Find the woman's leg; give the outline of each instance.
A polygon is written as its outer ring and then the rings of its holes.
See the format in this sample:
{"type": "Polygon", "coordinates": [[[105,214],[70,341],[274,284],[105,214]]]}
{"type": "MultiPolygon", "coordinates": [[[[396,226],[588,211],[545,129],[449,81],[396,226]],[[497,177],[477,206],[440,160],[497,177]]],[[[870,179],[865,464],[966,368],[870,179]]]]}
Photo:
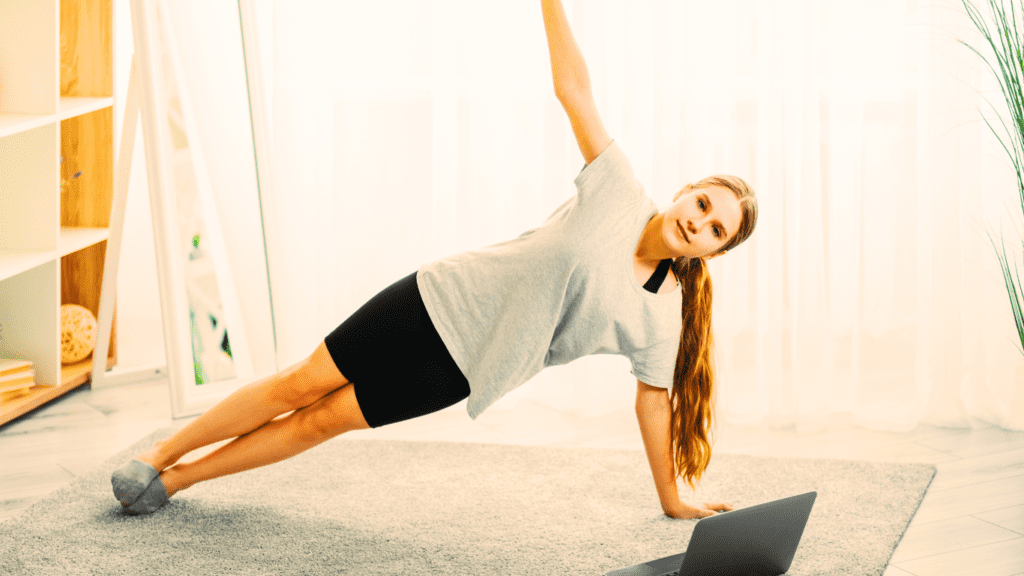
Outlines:
{"type": "Polygon", "coordinates": [[[220,441],[245,435],[267,424],[280,415],[311,405],[321,398],[346,385],[348,381],[338,370],[322,341],[310,357],[265,379],[256,381],[239,389],[168,439],[157,442],[155,446],[139,455],[138,459],[151,465],[159,471],[167,468],[191,451],[220,441]]]}
{"type": "Polygon", "coordinates": [[[165,470],[161,475],[161,479],[169,496],[196,483],[278,462],[300,453],[342,433],[352,430],[369,428],[358,405],[352,385],[345,385],[308,406],[297,410],[286,417],[268,422],[257,429],[238,438],[196,461],[179,464],[165,470]]]}

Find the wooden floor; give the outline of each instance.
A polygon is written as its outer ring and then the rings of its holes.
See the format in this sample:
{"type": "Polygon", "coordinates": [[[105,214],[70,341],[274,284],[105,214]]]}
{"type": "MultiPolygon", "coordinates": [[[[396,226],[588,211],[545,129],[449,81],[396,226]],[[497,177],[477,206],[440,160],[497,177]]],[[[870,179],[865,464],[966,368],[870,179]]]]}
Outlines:
{"type": "MultiPolygon", "coordinates": [[[[1024,576],[1024,434],[993,427],[972,430],[939,428],[925,424],[908,433],[880,433],[850,426],[845,418],[837,417],[822,434],[802,434],[792,430],[723,426],[717,435],[717,452],[934,463],[939,470],[919,510],[900,543],[884,576],[1024,576]]],[[[0,428],[0,521],[17,515],[23,509],[161,426],[182,427],[193,419],[171,420],[166,380],[98,390],[82,389],[0,428]]],[[[452,409],[380,429],[350,433],[354,437],[643,449],[638,427],[633,417],[574,417],[526,400],[511,409],[488,410],[474,422],[462,411],[452,409]]],[[[206,453],[197,451],[187,461],[206,453]]]]}

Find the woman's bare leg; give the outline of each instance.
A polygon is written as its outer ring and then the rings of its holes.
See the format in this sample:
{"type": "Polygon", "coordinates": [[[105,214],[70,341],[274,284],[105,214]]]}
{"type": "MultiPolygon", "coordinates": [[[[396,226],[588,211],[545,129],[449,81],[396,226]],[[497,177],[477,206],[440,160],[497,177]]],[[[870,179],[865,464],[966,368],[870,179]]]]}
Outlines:
{"type": "Polygon", "coordinates": [[[197,460],[176,465],[163,471],[161,479],[169,496],[196,483],[278,462],[300,453],[342,433],[352,430],[369,428],[356,401],[353,385],[346,385],[323,397],[312,405],[297,410],[286,417],[268,422],[257,429],[240,437],[197,460]]]}
{"type": "Polygon", "coordinates": [[[159,471],[166,469],[188,453],[201,447],[249,433],[269,423],[276,417],[312,404],[322,397],[347,384],[348,380],[338,370],[322,341],[310,357],[273,375],[240,388],[168,439],[161,441],[135,458],[151,465],[159,471]]]}

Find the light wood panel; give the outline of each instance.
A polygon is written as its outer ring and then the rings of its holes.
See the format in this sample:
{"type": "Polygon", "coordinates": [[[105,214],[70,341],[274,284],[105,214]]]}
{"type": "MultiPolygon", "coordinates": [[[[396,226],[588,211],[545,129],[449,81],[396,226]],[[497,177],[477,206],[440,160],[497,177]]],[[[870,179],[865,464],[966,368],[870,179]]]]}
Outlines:
{"type": "Polygon", "coordinates": [[[910,527],[903,536],[901,549],[895,552],[890,560],[892,564],[902,565],[911,561],[947,553],[951,550],[966,549],[1020,538],[1021,534],[971,516],[961,516],[954,518],[910,527]]]}
{"type": "Polygon", "coordinates": [[[64,227],[82,227],[107,228],[110,224],[110,215],[113,199],[113,172],[114,164],[112,140],[113,126],[112,107],[108,107],[61,121],[61,155],[64,159],[61,169],[61,182],[68,182],[61,192],[61,208],[60,225],[64,227]],[[71,179],[79,170],[83,173],[76,179],[71,179]]]}
{"type": "MultiPolygon", "coordinates": [[[[114,164],[112,140],[113,128],[113,110],[109,107],[61,121],[61,155],[64,159],[61,169],[61,182],[68,182],[61,190],[60,227],[108,228],[110,224],[110,217],[113,200],[113,184],[114,164]],[[71,179],[79,170],[83,173],[78,179],[71,179]]],[[[77,304],[88,309],[94,316],[98,317],[107,242],[105,241],[64,256],[61,260],[61,304],[77,304]]],[[[108,353],[108,366],[117,364],[117,314],[116,305],[108,353]]],[[[104,96],[103,92],[86,94],[73,93],[66,96],[104,96]]],[[[82,23],[74,18],[78,11],[71,10],[71,20],[64,24],[82,23]]],[[[91,0],[83,4],[109,5],[109,2],[91,0]]],[[[79,65],[71,70],[88,69],[78,59],[79,65]]],[[[74,84],[71,89],[81,91],[82,84],[74,84]]],[[[63,12],[67,12],[69,3],[65,2],[63,12]]],[[[101,17],[92,15],[92,21],[101,17]]]]}
{"type": "Polygon", "coordinates": [[[66,97],[110,97],[113,93],[113,70],[112,7],[111,0],[62,0],[61,4],[60,49],[60,95],[66,97]]]}
{"type": "Polygon", "coordinates": [[[1003,508],[984,513],[976,513],[972,515],[978,518],[1013,531],[1024,536],[1024,506],[1011,506],[1013,507],[1003,508]]]}
{"type": "Polygon", "coordinates": [[[1015,539],[987,545],[949,552],[899,564],[898,566],[916,576],[1019,576],[1024,565],[1024,538],[1019,537],[1015,539]]]}

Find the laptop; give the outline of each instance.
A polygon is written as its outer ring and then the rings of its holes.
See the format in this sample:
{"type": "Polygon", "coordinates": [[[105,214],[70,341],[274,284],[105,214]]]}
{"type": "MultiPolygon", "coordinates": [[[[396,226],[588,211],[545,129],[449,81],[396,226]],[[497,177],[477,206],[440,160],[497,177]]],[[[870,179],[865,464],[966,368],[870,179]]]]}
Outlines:
{"type": "Polygon", "coordinates": [[[793,559],[816,497],[816,491],[714,515],[698,521],[691,536],[686,552],[609,572],[604,576],[730,576],[734,575],[777,576],[787,572],[793,559]]]}

